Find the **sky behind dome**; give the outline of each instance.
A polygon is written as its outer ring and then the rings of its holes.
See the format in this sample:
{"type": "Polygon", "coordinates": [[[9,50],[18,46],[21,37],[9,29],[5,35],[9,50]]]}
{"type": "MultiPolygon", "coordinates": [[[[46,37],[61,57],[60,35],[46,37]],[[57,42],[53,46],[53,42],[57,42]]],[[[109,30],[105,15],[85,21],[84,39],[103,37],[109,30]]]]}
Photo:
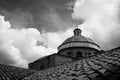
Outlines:
{"type": "Polygon", "coordinates": [[[107,50],[120,46],[120,14],[120,10],[119,5],[120,7],[120,1],[118,0],[0,0],[0,63],[12,65],[27,68],[28,64],[28,63],[32,62],[37,59],[44,56],[58,52],[57,51],[57,47],[67,38],[73,35],[73,30],[75,27],[75,23],[81,30],[82,28],[82,35],[91,38],[96,43],[101,46],[101,49],[107,50]]]}
{"type": "MultiPolygon", "coordinates": [[[[55,31],[64,30],[69,28],[73,26],[73,24],[75,21],[71,16],[72,10],[68,9],[70,7],[68,7],[71,2],[71,0],[0,0],[0,2],[1,14],[4,15],[7,20],[9,20],[13,28],[33,27],[36,28],[41,31],[43,29],[45,29],[47,31],[55,31]]],[[[80,21],[79,21],[80,23],[82,22],[80,21]]]]}

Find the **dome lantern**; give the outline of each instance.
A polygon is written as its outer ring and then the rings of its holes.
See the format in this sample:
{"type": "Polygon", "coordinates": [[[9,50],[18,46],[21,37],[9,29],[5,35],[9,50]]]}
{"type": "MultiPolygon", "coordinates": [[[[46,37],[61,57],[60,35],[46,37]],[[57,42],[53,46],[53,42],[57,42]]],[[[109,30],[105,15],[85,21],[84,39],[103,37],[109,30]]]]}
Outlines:
{"type": "Polygon", "coordinates": [[[74,30],[74,35],[76,36],[80,36],[82,31],[82,30],[77,28],[77,29],[74,30]]]}

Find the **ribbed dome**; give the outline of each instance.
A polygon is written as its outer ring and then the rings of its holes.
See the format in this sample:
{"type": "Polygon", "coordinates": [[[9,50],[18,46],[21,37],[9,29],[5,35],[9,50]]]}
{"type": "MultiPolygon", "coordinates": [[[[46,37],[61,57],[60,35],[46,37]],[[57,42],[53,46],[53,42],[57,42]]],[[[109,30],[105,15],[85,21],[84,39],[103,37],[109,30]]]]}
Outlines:
{"type": "Polygon", "coordinates": [[[74,42],[89,42],[94,43],[94,41],[89,38],[83,37],[85,36],[73,36],[65,40],[62,44],[64,44],[74,42]]]}
{"type": "Polygon", "coordinates": [[[67,39],[58,47],[58,51],[59,51],[66,48],[73,47],[88,47],[93,48],[99,50],[100,46],[99,48],[99,44],[98,46],[94,41],[89,38],[87,38],[81,35],[82,30],[81,32],[81,30],[77,28],[77,29],[74,30],[74,36],[71,37],[67,39]]]}

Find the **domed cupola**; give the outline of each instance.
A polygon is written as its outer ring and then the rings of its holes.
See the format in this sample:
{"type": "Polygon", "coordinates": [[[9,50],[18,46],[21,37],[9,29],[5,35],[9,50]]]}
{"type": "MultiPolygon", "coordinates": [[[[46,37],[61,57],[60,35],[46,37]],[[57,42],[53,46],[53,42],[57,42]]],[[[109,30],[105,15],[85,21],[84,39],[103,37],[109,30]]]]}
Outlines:
{"type": "Polygon", "coordinates": [[[71,37],[66,39],[58,48],[58,53],[62,51],[68,50],[67,51],[74,49],[72,48],[77,49],[87,49],[88,51],[91,49],[95,49],[93,50],[99,51],[100,49],[99,45],[96,44],[92,39],[85,37],[81,35],[82,31],[81,29],[78,28],[74,29],[73,33],[74,31],[74,36],[71,37]],[[89,47],[89,50],[88,49],[89,47]]]}
{"type": "Polygon", "coordinates": [[[58,51],[59,51],[66,48],[73,47],[88,47],[93,48],[99,50],[100,49],[99,45],[96,44],[92,39],[88,38],[85,37],[81,35],[82,31],[81,29],[76,28],[74,31],[74,36],[71,37],[67,39],[58,47],[58,51]]]}

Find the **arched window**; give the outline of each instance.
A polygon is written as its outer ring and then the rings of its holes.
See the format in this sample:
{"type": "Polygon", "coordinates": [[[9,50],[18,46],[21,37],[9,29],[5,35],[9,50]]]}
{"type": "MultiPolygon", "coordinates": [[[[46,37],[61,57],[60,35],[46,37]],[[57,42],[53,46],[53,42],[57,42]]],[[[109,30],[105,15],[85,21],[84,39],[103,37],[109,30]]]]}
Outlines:
{"type": "Polygon", "coordinates": [[[82,58],[82,53],[83,52],[79,51],[76,53],[76,57],[77,59],[82,58]]]}

